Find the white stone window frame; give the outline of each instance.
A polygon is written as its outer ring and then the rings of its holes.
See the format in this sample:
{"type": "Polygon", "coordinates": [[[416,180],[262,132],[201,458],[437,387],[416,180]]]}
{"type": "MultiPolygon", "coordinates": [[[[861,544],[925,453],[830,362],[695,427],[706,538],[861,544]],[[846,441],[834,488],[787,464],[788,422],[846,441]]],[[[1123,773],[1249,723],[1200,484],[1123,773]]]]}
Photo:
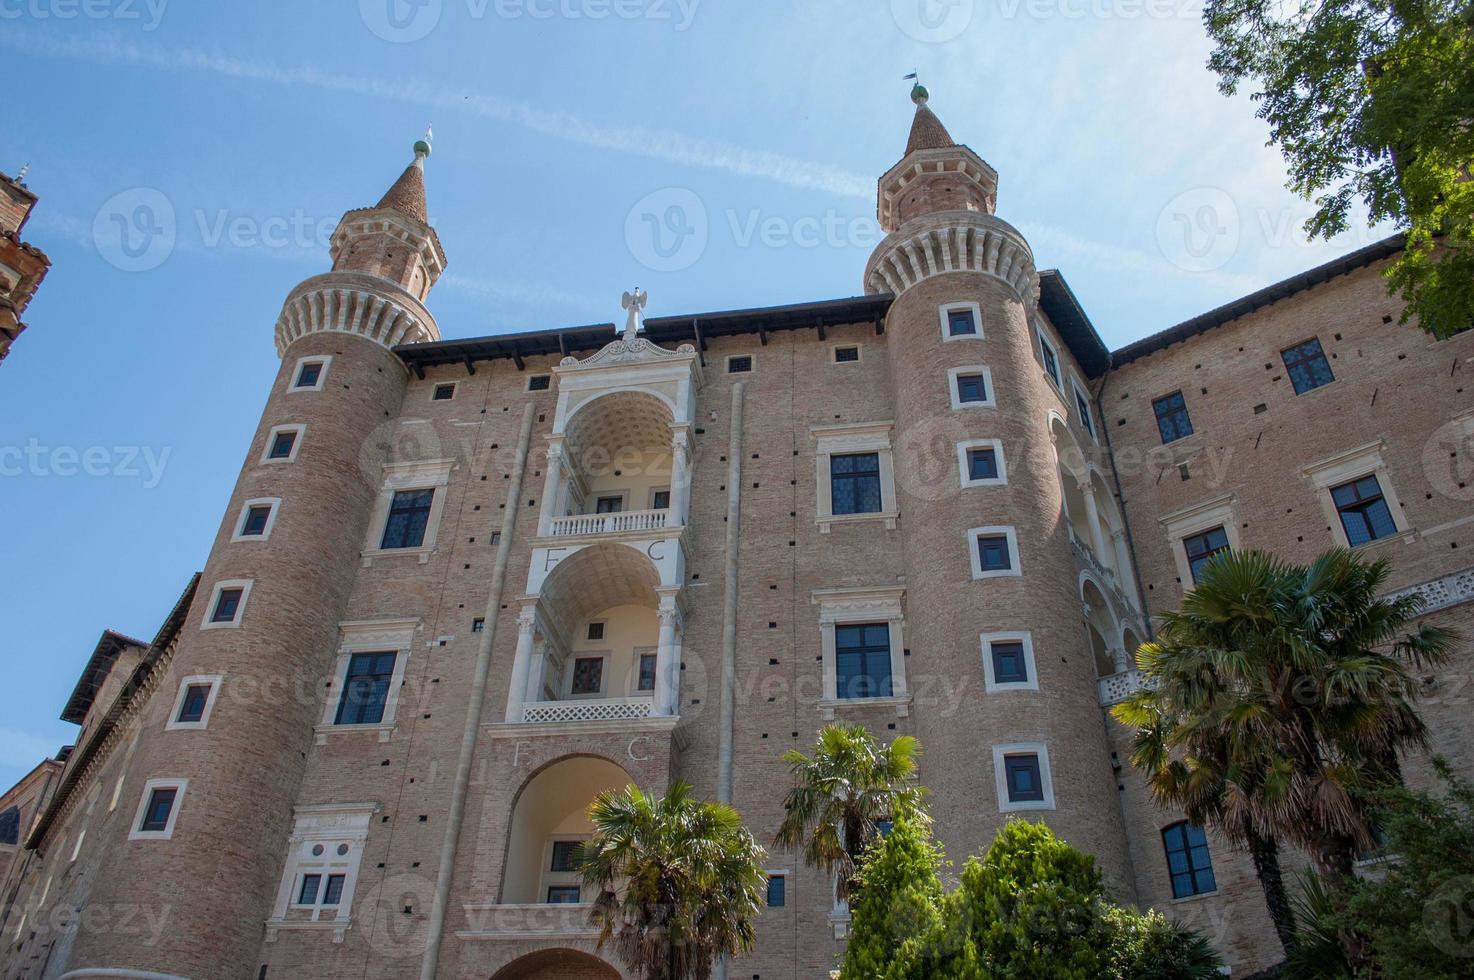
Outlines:
{"type": "Polygon", "coordinates": [[[999,693],[1013,691],[1038,691],[1039,687],[1035,655],[1030,630],[983,633],[979,636],[984,672],[986,693],[999,693]],[[1026,680],[1019,682],[1000,682],[996,679],[992,651],[993,643],[1021,642],[1026,668],[1026,680]]]}
{"type": "Polygon", "coordinates": [[[1341,547],[1352,548],[1332,495],[1333,488],[1371,475],[1375,476],[1396,528],[1396,533],[1355,547],[1359,552],[1395,541],[1409,541],[1416,533],[1406,519],[1383,454],[1386,447],[1385,440],[1379,440],[1340,452],[1302,467],[1300,474],[1311,482],[1336,544],[1341,547]]]}
{"type": "Polygon", "coordinates": [[[821,635],[822,682],[819,706],[823,720],[833,720],[837,707],[893,706],[898,717],[907,717],[912,700],[906,673],[905,652],[904,587],[878,587],[874,588],[830,588],[814,590],[810,601],[819,607],[819,623],[821,635]],[[889,630],[892,693],[889,697],[839,698],[837,685],[837,660],[835,626],[870,623],[887,622],[889,630]]]}
{"type": "Polygon", "coordinates": [[[1101,423],[1093,408],[1093,403],[1088,390],[1072,372],[1069,380],[1071,399],[1067,406],[1070,417],[1074,418],[1082,431],[1086,433],[1095,444],[1099,444],[1099,427],[1101,423]],[[1084,419],[1079,418],[1082,410],[1086,414],[1084,419]]]}
{"type": "Polygon", "coordinates": [[[282,499],[278,497],[251,498],[243,502],[237,516],[230,539],[230,543],[266,541],[270,537],[279,513],[282,499]],[[252,507],[266,506],[270,508],[266,523],[261,533],[256,535],[247,535],[242,532],[252,507]]]}
{"type": "MultiPolygon", "coordinates": [[[[631,491],[625,487],[620,489],[604,490],[589,493],[585,501],[585,506],[592,506],[596,508],[600,500],[618,498],[620,502],[620,513],[631,511],[631,491]]],[[[599,512],[595,510],[590,515],[597,516],[599,512]]]]}
{"type": "Polygon", "coordinates": [[[830,346],[829,353],[829,360],[832,365],[847,365],[858,364],[863,361],[863,345],[856,343],[835,343],[830,346]],[[838,359],[838,352],[842,349],[852,349],[857,353],[854,361],[842,361],[838,359]]]}
{"type": "Polygon", "coordinates": [[[975,580],[1002,577],[1014,577],[1022,575],[1016,528],[1010,525],[976,527],[969,529],[966,534],[972,577],[975,580]],[[1000,536],[1006,537],[1010,555],[1010,568],[983,570],[981,563],[981,559],[978,549],[978,538],[1000,536]]]}
{"type": "Polygon", "coordinates": [[[963,441],[957,444],[960,486],[965,489],[979,487],[1008,485],[1007,466],[1001,440],[996,438],[984,438],[963,441]],[[994,478],[984,478],[974,479],[970,477],[969,453],[976,449],[993,449],[998,476],[994,478]]]}
{"type": "Polygon", "coordinates": [[[211,715],[223,682],[224,674],[193,675],[182,678],[179,683],[178,690],[165,726],[165,731],[190,730],[205,730],[208,726],[211,715]],[[191,686],[209,685],[209,690],[200,719],[192,722],[177,720],[191,686]]]}
{"type": "Polygon", "coordinates": [[[269,430],[260,460],[261,465],[291,464],[295,462],[303,444],[307,428],[306,424],[294,423],[287,423],[274,426],[269,430]],[[270,454],[279,434],[293,432],[294,437],[290,451],[286,457],[273,458],[270,454]]]}
{"type": "MultiPolygon", "coordinates": [[[[667,494],[667,500],[670,500],[671,487],[668,485],[663,486],[657,486],[649,488],[647,499],[647,509],[652,510],[662,509],[656,507],[655,499],[657,494],[662,492],[667,494]]],[[[667,507],[663,509],[670,509],[667,504],[667,507]]]]}
{"type": "Polygon", "coordinates": [[[290,382],[287,389],[288,393],[321,392],[324,388],[333,358],[333,355],[308,355],[298,359],[293,369],[290,382]],[[298,385],[297,382],[304,367],[309,364],[318,364],[322,366],[315,384],[311,385],[298,385]]]}
{"type": "Polygon", "coordinates": [[[992,746],[992,753],[999,812],[1053,811],[1056,807],[1048,748],[1043,742],[1025,742],[992,746]],[[1004,762],[1005,756],[1034,754],[1037,758],[1044,799],[1037,801],[1010,801],[1004,762]]]}
{"type": "Polygon", "coordinates": [[[364,563],[369,564],[376,558],[407,555],[416,555],[421,564],[426,563],[436,547],[438,531],[447,501],[450,474],[456,462],[452,458],[386,464],[383,468],[383,479],[369,525],[369,534],[361,554],[364,563]],[[400,491],[430,490],[434,492],[422,542],[419,547],[383,549],[381,545],[395,494],[400,491]]]}
{"type": "Polygon", "coordinates": [[[1051,342],[1041,324],[1035,323],[1034,330],[1040,346],[1040,365],[1044,375],[1057,390],[1062,393],[1064,389],[1064,383],[1061,374],[1063,369],[1059,353],[1059,346],[1051,342]],[[1046,348],[1052,356],[1055,369],[1052,374],[1048,368],[1048,363],[1042,354],[1046,348]]]}
{"type": "Polygon", "coordinates": [[[971,301],[958,301],[938,306],[939,323],[943,342],[981,340],[984,336],[984,326],[980,303],[971,301]],[[976,330],[974,334],[963,334],[953,335],[950,330],[949,316],[953,311],[965,310],[971,313],[976,330]]]}
{"type": "Polygon", "coordinates": [[[821,533],[830,533],[831,524],[867,520],[883,520],[887,529],[894,529],[899,515],[891,437],[895,422],[887,420],[878,422],[851,423],[810,427],[810,433],[816,444],[816,522],[821,533]],[[834,515],[833,498],[831,478],[831,458],[836,455],[846,455],[874,453],[878,456],[881,491],[881,511],[868,513],[834,515]]]}
{"type": "Polygon", "coordinates": [[[209,601],[204,610],[201,630],[240,628],[242,623],[254,583],[253,579],[230,579],[218,581],[213,585],[209,601]],[[215,622],[212,618],[222,592],[234,588],[240,588],[242,593],[231,620],[215,622]]]}
{"type": "Polygon", "coordinates": [[[756,354],[741,352],[726,355],[723,361],[723,374],[732,376],[731,363],[734,359],[746,358],[750,361],[748,370],[735,372],[736,375],[750,377],[757,373],[756,354]]]}
{"type": "Polygon", "coordinates": [[[429,394],[429,400],[433,403],[439,402],[454,401],[459,394],[460,380],[454,380],[446,381],[442,380],[433,382],[430,387],[429,394]],[[441,389],[447,387],[451,388],[451,395],[447,398],[437,398],[436,393],[441,389]]]}
{"type": "Polygon", "coordinates": [[[266,942],[275,942],[281,929],[332,929],[335,943],[342,942],[351,921],[354,894],[372,817],[379,809],[378,803],[344,803],[294,807],[294,828],[272,916],[266,923],[266,942]],[[317,904],[310,906],[297,904],[304,874],[321,874],[317,904]],[[320,900],[327,885],[328,875],[345,874],[343,889],[337,906],[324,906],[320,900]],[[287,919],[288,910],[314,909],[310,919],[287,919]],[[324,854],[315,858],[310,852],[315,843],[323,846],[324,854]],[[335,846],[345,842],[349,848],[347,855],[337,855],[335,846]]]}
{"type": "Polygon", "coordinates": [[[1224,530],[1231,550],[1240,551],[1238,504],[1237,496],[1231,491],[1160,517],[1159,522],[1167,536],[1170,549],[1174,559],[1180,584],[1185,590],[1193,587],[1194,580],[1185,547],[1185,539],[1221,526],[1224,530]]]}
{"type": "Polygon", "coordinates": [[[146,780],[130,828],[128,840],[167,840],[172,838],[187,790],[188,780],[184,778],[166,777],[157,777],[146,780]],[[173,788],[176,792],[164,829],[156,831],[147,831],[140,829],[155,790],[173,788]]]}
{"type": "Polygon", "coordinates": [[[952,409],[958,411],[997,408],[997,393],[989,367],[985,365],[975,364],[948,368],[948,381],[949,397],[952,409]],[[958,382],[959,376],[978,374],[983,378],[985,398],[981,401],[961,402],[958,382]]]}
{"type": "Polygon", "coordinates": [[[325,744],[329,735],[375,732],[380,742],[387,742],[395,728],[402,687],[412,655],[419,619],[403,619],[341,622],[333,675],[324,700],[323,711],[315,730],[317,745],[325,744]],[[346,687],[347,672],[353,655],[364,653],[384,653],[395,652],[396,658],[380,722],[367,724],[335,724],[337,712],[346,687]]]}
{"type": "Polygon", "coordinates": [[[552,860],[555,844],[563,842],[575,842],[582,844],[591,839],[590,834],[554,834],[545,840],[537,895],[538,901],[533,904],[547,905],[547,891],[553,887],[579,887],[582,905],[583,892],[581,875],[577,870],[566,872],[552,871],[552,860]]]}

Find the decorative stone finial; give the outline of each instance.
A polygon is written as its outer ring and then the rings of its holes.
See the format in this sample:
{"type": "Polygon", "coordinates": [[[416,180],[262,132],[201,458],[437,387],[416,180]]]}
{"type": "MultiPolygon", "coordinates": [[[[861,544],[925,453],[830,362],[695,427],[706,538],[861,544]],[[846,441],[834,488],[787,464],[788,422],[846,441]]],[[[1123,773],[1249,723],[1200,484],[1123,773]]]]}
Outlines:
{"type": "Polygon", "coordinates": [[[641,330],[643,313],[648,297],[647,293],[636,287],[633,292],[626,292],[622,294],[621,305],[628,313],[626,325],[624,331],[623,338],[626,343],[633,341],[641,330]]]}
{"type": "Polygon", "coordinates": [[[424,158],[428,157],[432,150],[432,145],[433,137],[432,126],[428,125],[423,138],[415,142],[413,146],[416,162],[422,162],[424,158]]]}

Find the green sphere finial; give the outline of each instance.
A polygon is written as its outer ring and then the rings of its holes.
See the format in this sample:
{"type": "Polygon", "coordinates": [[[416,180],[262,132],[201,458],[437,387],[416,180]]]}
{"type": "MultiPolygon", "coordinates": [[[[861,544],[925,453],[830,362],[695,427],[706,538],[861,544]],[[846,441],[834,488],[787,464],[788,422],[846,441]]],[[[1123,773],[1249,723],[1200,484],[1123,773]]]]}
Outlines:
{"type": "Polygon", "coordinates": [[[918,106],[922,106],[926,104],[929,98],[928,90],[919,82],[915,83],[911,92],[911,100],[918,106]]]}
{"type": "Polygon", "coordinates": [[[431,152],[431,144],[423,139],[415,142],[413,148],[416,155],[428,156],[431,152]]]}

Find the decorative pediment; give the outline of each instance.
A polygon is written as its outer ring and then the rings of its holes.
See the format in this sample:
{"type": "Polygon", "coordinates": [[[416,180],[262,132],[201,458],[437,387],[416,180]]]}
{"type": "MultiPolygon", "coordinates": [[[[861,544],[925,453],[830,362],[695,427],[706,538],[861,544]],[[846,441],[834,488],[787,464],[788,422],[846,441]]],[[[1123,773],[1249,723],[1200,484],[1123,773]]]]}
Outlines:
{"type": "Polygon", "coordinates": [[[622,337],[611,342],[589,357],[581,360],[572,356],[564,357],[560,363],[560,367],[587,366],[598,366],[634,362],[678,360],[694,356],[695,350],[691,344],[684,344],[674,351],[667,350],[642,337],[622,337]]]}

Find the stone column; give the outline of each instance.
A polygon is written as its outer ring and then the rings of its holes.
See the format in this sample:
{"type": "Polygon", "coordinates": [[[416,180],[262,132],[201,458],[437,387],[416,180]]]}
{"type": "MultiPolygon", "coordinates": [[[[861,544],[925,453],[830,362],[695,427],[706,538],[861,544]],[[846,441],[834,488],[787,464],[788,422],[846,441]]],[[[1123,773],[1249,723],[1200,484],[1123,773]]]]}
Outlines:
{"type": "Polygon", "coordinates": [[[678,713],[679,697],[680,650],[677,638],[679,615],[674,595],[664,595],[659,610],[659,632],[656,659],[656,686],[654,694],[653,714],[663,716],[670,716],[678,713]]]}
{"type": "Polygon", "coordinates": [[[557,511],[563,463],[563,448],[561,442],[551,442],[547,448],[542,501],[538,531],[538,536],[546,536],[550,534],[553,520],[558,516],[557,511]]]}
{"type": "Polygon", "coordinates": [[[690,486],[690,475],[687,443],[688,439],[687,429],[683,426],[679,428],[673,428],[669,514],[668,526],[685,526],[690,486]]]}
{"type": "Polygon", "coordinates": [[[1087,481],[1079,486],[1083,496],[1086,509],[1086,515],[1091,537],[1091,545],[1097,562],[1104,568],[1109,568],[1111,563],[1106,558],[1105,545],[1100,516],[1095,496],[1095,488],[1093,484],[1087,481]]]}
{"type": "Polygon", "coordinates": [[[536,616],[535,605],[530,604],[524,606],[518,617],[518,638],[508,695],[505,719],[506,723],[519,723],[523,721],[523,710],[525,694],[532,663],[536,616]]]}

